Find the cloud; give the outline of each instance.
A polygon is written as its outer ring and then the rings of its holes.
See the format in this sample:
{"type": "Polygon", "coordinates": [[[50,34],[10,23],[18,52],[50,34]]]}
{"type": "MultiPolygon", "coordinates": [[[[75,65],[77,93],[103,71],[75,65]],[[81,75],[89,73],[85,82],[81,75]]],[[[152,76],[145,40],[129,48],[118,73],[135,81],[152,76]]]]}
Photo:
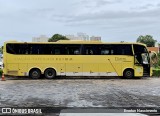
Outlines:
{"type": "Polygon", "coordinates": [[[130,8],[132,9],[130,10],[148,10],[156,7],[155,6],[154,4],[147,4],[143,5],[130,8]]]}
{"type": "Polygon", "coordinates": [[[123,1],[121,0],[82,0],[80,3],[81,5],[86,7],[87,8],[94,8],[92,7],[96,8],[101,7],[107,5],[111,5],[115,4],[120,3],[123,1]]]}
{"type": "Polygon", "coordinates": [[[0,0],[0,28],[1,38],[17,38],[31,38],[35,36],[38,36],[42,34],[49,34],[51,35],[55,33],[70,34],[78,32],[82,32],[91,33],[94,35],[99,35],[103,37],[108,37],[109,34],[112,38],[116,38],[120,36],[124,38],[129,38],[130,36],[141,32],[143,33],[150,32],[154,33],[157,37],[159,36],[160,16],[160,4],[155,0],[150,1],[148,0],[115,0],[80,0],[76,1],[72,0],[64,1],[66,0],[33,0],[35,1],[29,0],[25,1],[19,0],[9,1],[11,0],[0,0]],[[115,32],[120,32],[119,35],[115,35],[115,32]]]}
{"type": "Polygon", "coordinates": [[[127,11],[103,11],[92,13],[86,13],[78,15],[74,14],[66,15],[57,15],[56,17],[68,23],[80,22],[89,21],[94,21],[99,20],[97,21],[106,20],[112,20],[127,19],[131,19],[135,18],[139,19],[146,18],[144,19],[148,18],[150,19],[160,17],[160,10],[158,7],[158,9],[146,11],[136,12],[138,11],[129,11],[131,12],[127,11]]]}
{"type": "Polygon", "coordinates": [[[76,13],[72,12],[71,12],[67,14],[60,14],[52,15],[51,20],[63,23],[68,26],[88,26],[97,25],[95,26],[109,25],[107,24],[113,22],[113,28],[115,23],[119,23],[123,22],[127,23],[131,22],[131,23],[135,22],[135,26],[138,21],[142,23],[143,23],[143,21],[147,23],[147,22],[152,23],[156,22],[160,22],[157,19],[159,18],[160,12],[159,13],[160,8],[155,7],[155,5],[148,2],[141,1],[139,5],[138,3],[137,5],[138,6],[133,8],[133,6],[136,6],[136,5],[137,4],[133,5],[134,2],[133,1],[125,2],[122,0],[82,0],[81,3],[80,11],[77,11],[75,8],[76,13]],[[114,6],[106,7],[99,7],[97,6],[105,5],[107,4],[111,4],[114,6]],[[89,6],[87,10],[83,6],[83,5],[87,5],[90,4],[90,8],[89,6]],[[123,5],[129,5],[127,6],[123,7],[125,6],[123,5]],[[130,5],[127,4],[130,3],[130,5]]]}
{"type": "Polygon", "coordinates": [[[39,17],[43,18],[41,17],[45,18],[48,17],[49,14],[49,16],[55,12],[55,9],[53,8],[37,8],[35,9],[21,9],[20,13],[22,13],[26,15],[27,16],[32,16],[33,18],[33,16],[38,18],[39,17]]]}
{"type": "Polygon", "coordinates": [[[123,1],[121,0],[97,0],[96,3],[95,7],[100,7],[106,5],[112,4],[121,3],[123,1]]]}
{"type": "Polygon", "coordinates": [[[158,3],[157,6],[160,7],[160,3],[158,3]]]}

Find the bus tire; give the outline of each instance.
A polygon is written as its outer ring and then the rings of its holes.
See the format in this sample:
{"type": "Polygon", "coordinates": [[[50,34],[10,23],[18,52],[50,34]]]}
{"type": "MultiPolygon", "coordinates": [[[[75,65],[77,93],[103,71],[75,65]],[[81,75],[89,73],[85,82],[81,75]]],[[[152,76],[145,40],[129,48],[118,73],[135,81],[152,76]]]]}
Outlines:
{"type": "Polygon", "coordinates": [[[133,69],[126,69],[123,74],[123,77],[129,79],[130,79],[134,77],[134,73],[133,69]]]}
{"type": "Polygon", "coordinates": [[[56,77],[56,72],[53,68],[49,68],[44,71],[45,78],[50,79],[54,79],[52,78],[56,77]]]}
{"type": "Polygon", "coordinates": [[[41,75],[41,71],[37,68],[32,68],[34,69],[31,69],[29,73],[29,77],[31,77],[33,79],[39,79],[41,75]]]}

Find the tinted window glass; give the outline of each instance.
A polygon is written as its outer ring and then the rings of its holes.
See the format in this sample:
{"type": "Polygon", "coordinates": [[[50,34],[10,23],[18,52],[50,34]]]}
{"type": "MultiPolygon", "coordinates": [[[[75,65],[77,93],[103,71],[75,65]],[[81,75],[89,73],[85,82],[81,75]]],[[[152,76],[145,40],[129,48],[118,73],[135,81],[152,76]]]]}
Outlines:
{"type": "Polygon", "coordinates": [[[65,54],[70,55],[80,55],[81,53],[81,45],[71,44],[69,45],[65,45],[65,54]]]}
{"type": "Polygon", "coordinates": [[[13,49],[14,46],[9,44],[8,45],[7,43],[6,48],[7,53],[15,54],[16,53],[13,49]]]}
{"type": "Polygon", "coordinates": [[[131,45],[127,45],[124,44],[120,45],[111,45],[111,55],[133,55],[132,50],[132,49],[131,45]]]}
{"type": "Polygon", "coordinates": [[[7,53],[16,54],[43,54],[41,55],[45,54],[62,55],[79,55],[81,52],[81,45],[77,45],[73,44],[74,45],[54,44],[7,44],[7,53]]]}
{"type": "Polygon", "coordinates": [[[118,45],[114,44],[107,44],[105,45],[100,45],[99,47],[100,55],[132,55],[132,49],[131,45],[126,45],[124,44],[120,45],[116,44],[118,45]]]}
{"type": "Polygon", "coordinates": [[[134,48],[134,52],[137,53],[147,53],[147,51],[146,47],[145,47],[141,45],[133,45],[134,48]]]}
{"type": "Polygon", "coordinates": [[[98,55],[99,53],[98,54],[99,50],[98,52],[98,46],[96,45],[85,45],[83,46],[84,50],[83,48],[83,54],[86,55],[98,55]]]}
{"type": "Polygon", "coordinates": [[[98,55],[110,55],[110,45],[98,45],[98,55]]]}
{"type": "Polygon", "coordinates": [[[26,54],[27,50],[26,52],[27,48],[27,45],[23,44],[22,45],[20,44],[7,44],[6,47],[7,53],[16,54],[26,54]]]}
{"type": "MultiPolygon", "coordinates": [[[[82,45],[76,44],[42,44],[7,44],[7,52],[13,54],[45,54],[62,55],[78,55],[82,54],[81,50],[82,46],[81,48],[82,45]]],[[[89,45],[84,44],[86,45],[83,45],[83,55],[132,55],[132,49],[131,45],[123,45],[125,44],[119,45],[113,44],[91,45],[87,44],[89,45]]],[[[142,46],[138,47],[134,47],[135,51],[139,52],[141,51],[145,51],[144,47],[142,46]]]]}
{"type": "Polygon", "coordinates": [[[142,57],[142,53],[147,53],[147,51],[146,47],[145,47],[141,45],[133,45],[135,55],[136,59],[138,62],[139,63],[143,63],[142,57]]]}

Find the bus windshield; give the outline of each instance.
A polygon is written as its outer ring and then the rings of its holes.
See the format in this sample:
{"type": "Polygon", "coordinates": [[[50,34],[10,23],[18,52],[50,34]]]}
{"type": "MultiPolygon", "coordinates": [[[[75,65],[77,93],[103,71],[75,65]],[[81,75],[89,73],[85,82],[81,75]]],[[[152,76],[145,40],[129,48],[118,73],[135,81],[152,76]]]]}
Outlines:
{"type": "Polygon", "coordinates": [[[149,57],[148,53],[143,53],[141,54],[142,58],[143,64],[149,64],[149,57]]]}
{"type": "Polygon", "coordinates": [[[134,63],[143,64],[149,64],[150,63],[150,59],[149,54],[145,46],[141,45],[134,45],[135,61],[137,61],[134,63]]]}

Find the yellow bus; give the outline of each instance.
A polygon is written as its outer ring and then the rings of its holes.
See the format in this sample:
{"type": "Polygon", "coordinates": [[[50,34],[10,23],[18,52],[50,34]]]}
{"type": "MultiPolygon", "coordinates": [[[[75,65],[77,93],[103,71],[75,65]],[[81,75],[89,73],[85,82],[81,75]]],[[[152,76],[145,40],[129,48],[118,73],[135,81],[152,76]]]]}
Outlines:
{"type": "Polygon", "coordinates": [[[104,76],[118,76],[127,78],[142,77],[148,77],[152,75],[152,71],[150,65],[150,59],[148,50],[144,44],[136,43],[126,43],[122,42],[118,43],[105,43],[101,42],[81,41],[76,41],[64,40],[66,41],[50,42],[43,43],[39,42],[35,43],[31,42],[5,42],[3,51],[4,61],[4,68],[3,70],[5,75],[16,76],[28,76],[34,79],[38,79],[43,75],[48,79],[56,78],[54,77],[59,76],[95,76],[99,77],[104,76]]]}

